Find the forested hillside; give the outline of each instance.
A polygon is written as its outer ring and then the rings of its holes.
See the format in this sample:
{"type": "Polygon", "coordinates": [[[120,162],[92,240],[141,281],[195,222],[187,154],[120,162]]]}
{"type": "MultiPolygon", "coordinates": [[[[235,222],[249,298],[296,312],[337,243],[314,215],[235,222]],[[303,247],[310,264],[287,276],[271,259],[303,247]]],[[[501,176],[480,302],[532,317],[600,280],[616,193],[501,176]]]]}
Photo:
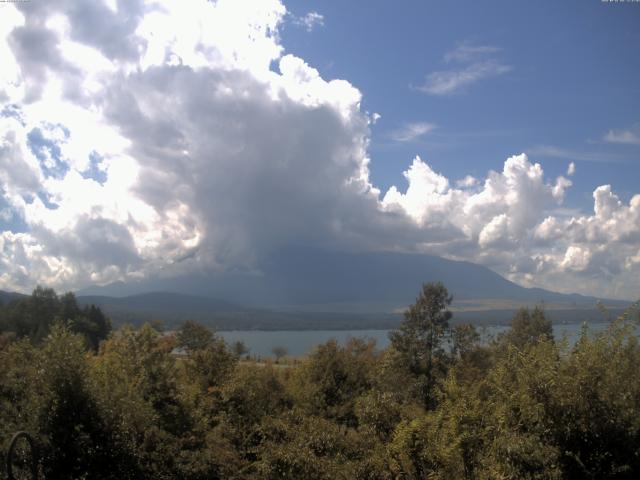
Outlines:
{"type": "Polygon", "coordinates": [[[106,317],[100,308],[92,304],[80,307],[74,294],[70,292],[59,296],[51,289],[36,287],[31,296],[17,295],[5,295],[6,306],[0,301],[0,343],[4,344],[15,339],[27,338],[36,343],[40,342],[49,335],[54,324],[67,328],[70,332],[82,335],[87,345],[93,350],[97,350],[100,341],[106,339],[112,328],[110,319],[106,317]]]}
{"type": "Polygon", "coordinates": [[[451,326],[450,296],[443,284],[425,284],[398,329],[391,334],[391,347],[380,352],[373,343],[355,338],[344,346],[329,340],[303,359],[256,362],[245,357],[241,348],[232,348],[204,326],[188,321],[176,334],[166,334],[151,325],[108,332],[108,322],[91,308],[79,309],[70,295],[57,296],[50,290],[37,289],[32,296],[1,308],[0,381],[0,449],[5,453],[12,434],[20,429],[31,433],[39,445],[39,468],[44,478],[69,479],[493,479],[636,479],[640,471],[640,351],[636,331],[638,312],[632,309],[611,323],[607,331],[593,336],[586,327],[581,338],[572,348],[562,339],[553,337],[550,323],[542,309],[522,310],[513,317],[511,330],[483,345],[473,325],[451,326]],[[449,336],[453,349],[442,348],[449,336]]]}

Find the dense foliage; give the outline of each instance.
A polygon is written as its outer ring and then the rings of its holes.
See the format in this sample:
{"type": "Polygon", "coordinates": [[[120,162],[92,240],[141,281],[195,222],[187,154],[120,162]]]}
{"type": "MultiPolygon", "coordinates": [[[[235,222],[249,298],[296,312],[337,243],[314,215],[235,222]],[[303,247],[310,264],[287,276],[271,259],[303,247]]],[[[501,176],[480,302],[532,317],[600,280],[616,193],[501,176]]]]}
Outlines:
{"type": "Polygon", "coordinates": [[[282,358],[277,363],[246,360],[244,347],[226,345],[219,337],[196,323],[188,322],[177,333],[164,333],[149,325],[92,336],[103,320],[92,322],[90,309],[78,310],[71,298],[38,288],[31,298],[1,309],[4,342],[0,347],[0,447],[4,453],[13,431],[29,430],[40,444],[41,469],[46,478],[129,479],[473,479],[638,478],[640,466],[640,352],[633,314],[611,322],[607,331],[592,335],[586,326],[575,346],[553,336],[550,323],[540,308],[518,312],[509,331],[484,344],[472,325],[449,326],[449,295],[442,284],[427,284],[406,314],[404,324],[391,335],[392,346],[379,352],[372,342],[355,338],[343,346],[331,340],[300,361],[282,358]]]}
{"type": "Polygon", "coordinates": [[[81,334],[92,349],[96,351],[101,340],[106,339],[111,330],[111,322],[98,307],[91,305],[80,308],[73,293],[69,292],[59,297],[52,289],[37,287],[30,296],[14,300],[5,305],[0,305],[0,344],[8,342],[13,338],[28,338],[33,342],[38,343],[48,336],[54,324],[58,323],[66,326],[71,332],[81,334]]]}

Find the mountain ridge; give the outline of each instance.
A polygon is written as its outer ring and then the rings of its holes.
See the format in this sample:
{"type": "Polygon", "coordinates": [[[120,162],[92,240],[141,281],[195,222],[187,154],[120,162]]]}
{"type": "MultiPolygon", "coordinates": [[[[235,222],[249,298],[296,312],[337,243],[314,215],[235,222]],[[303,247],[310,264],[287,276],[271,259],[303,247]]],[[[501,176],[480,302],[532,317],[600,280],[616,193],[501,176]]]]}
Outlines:
{"type": "Polygon", "coordinates": [[[520,304],[548,303],[574,307],[592,307],[599,299],[616,306],[623,306],[631,302],[619,300],[603,299],[575,293],[565,294],[539,288],[526,288],[508,280],[486,267],[465,261],[456,261],[430,255],[389,252],[338,252],[306,247],[282,249],[268,256],[259,266],[260,274],[226,273],[206,275],[191,275],[175,278],[153,279],[127,284],[120,282],[102,287],[93,287],[78,291],[77,295],[92,295],[125,296],[141,293],[163,291],[209,297],[251,308],[264,308],[289,311],[296,310],[311,311],[332,310],[356,312],[393,312],[412,304],[422,283],[441,280],[454,297],[454,305],[490,299],[511,301],[520,304]]]}
{"type": "MultiPolygon", "coordinates": [[[[577,294],[564,294],[539,288],[525,288],[506,279],[486,267],[463,261],[455,261],[429,255],[388,252],[339,252],[304,247],[276,251],[262,262],[259,274],[237,272],[150,280],[128,284],[120,282],[102,287],[97,286],[77,291],[76,296],[80,305],[97,304],[118,324],[160,320],[172,327],[188,319],[199,321],[219,329],[341,329],[394,328],[402,318],[401,314],[407,306],[414,302],[422,283],[441,280],[453,295],[454,320],[487,324],[508,322],[514,311],[523,306],[543,305],[556,321],[590,321],[602,319],[595,306],[601,300],[615,313],[632,303],[577,294]]],[[[17,295],[0,291],[0,300],[17,295]]]]}

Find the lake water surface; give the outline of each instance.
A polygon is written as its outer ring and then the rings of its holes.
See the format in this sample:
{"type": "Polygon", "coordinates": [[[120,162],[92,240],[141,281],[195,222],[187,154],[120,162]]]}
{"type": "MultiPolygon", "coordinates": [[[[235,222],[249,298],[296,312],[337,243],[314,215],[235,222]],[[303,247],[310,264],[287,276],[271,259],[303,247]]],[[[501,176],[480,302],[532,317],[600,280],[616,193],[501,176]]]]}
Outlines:
{"type": "MultiPolygon", "coordinates": [[[[272,356],[272,348],[277,347],[283,347],[287,349],[288,355],[295,356],[307,355],[316,346],[322,344],[331,339],[335,339],[343,345],[351,337],[369,338],[375,340],[378,348],[385,349],[390,343],[388,337],[389,330],[322,330],[320,331],[223,331],[218,333],[228,342],[242,341],[249,349],[250,355],[267,356],[272,356]]],[[[582,328],[582,324],[559,324],[554,326],[554,335],[557,340],[565,335],[570,344],[574,343],[578,338],[582,328]]],[[[485,342],[509,327],[504,326],[491,326],[477,328],[485,342]]],[[[589,323],[589,331],[593,333],[607,329],[608,323],[589,323]]]]}

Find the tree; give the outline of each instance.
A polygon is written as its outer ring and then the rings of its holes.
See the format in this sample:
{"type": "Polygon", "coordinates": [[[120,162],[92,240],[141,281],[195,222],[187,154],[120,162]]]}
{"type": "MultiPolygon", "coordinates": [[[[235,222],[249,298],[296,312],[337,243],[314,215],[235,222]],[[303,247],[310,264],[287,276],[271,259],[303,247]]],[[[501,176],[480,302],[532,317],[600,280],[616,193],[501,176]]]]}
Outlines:
{"type": "Polygon", "coordinates": [[[237,341],[232,344],[232,349],[235,355],[239,358],[249,353],[249,349],[245,344],[245,343],[241,341],[237,341]]]}
{"type": "Polygon", "coordinates": [[[372,389],[357,399],[355,406],[355,412],[360,429],[374,433],[384,440],[388,440],[401,419],[401,406],[393,394],[372,389]]]}
{"type": "Polygon", "coordinates": [[[442,354],[442,340],[449,327],[449,321],[452,315],[448,308],[453,298],[441,282],[424,284],[422,290],[415,303],[408,308],[404,314],[405,319],[397,330],[393,331],[389,335],[393,348],[400,352],[409,371],[419,380],[422,400],[426,407],[432,406],[433,402],[432,392],[434,385],[434,365],[436,358],[442,354]]]}
{"type": "Polygon", "coordinates": [[[3,380],[0,397],[5,397],[9,393],[12,405],[16,406],[15,417],[17,423],[12,430],[27,429],[36,437],[39,447],[39,457],[45,478],[63,479],[80,478],[109,479],[114,478],[127,478],[122,471],[126,463],[127,452],[117,448],[110,430],[105,423],[93,393],[89,373],[91,358],[86,354],[84,338],[59,322],[51,326],[51,332],[41,345],[24,350],[29,341],[17,342],[0,361],[3,370],[10,370],[3,380]],[[19,383],[11,382],[11,378],[19,379],[19,383]],[[22,365],[15,364],[18,359],[22,365]]]}
{"type": "Polygon", "coordinates": [[[256,470],[255,479],[310,480],[327,480],[334,479],[373,480],[394,478],[389,474],[386,463],[386,451],[375,436],[352,429],[347,429],[327,419],[305,414],[294,409],[276,418],[266,417],[262,424],[262,444],[257,448],[258,458],[255,464],[256,470]]]}
{"type": "Polygon", "coordinates": [[[177,337],[178,345],[188,351],[200,350],[211,346],[214,340],[214,334],[206,327],[194,321],[186,321],[178,332],[177,337]]]}
{"type": "Polygon", "coordinates": [[[53,325],[57,322],[68,327],[71,332],[82,334],[91,348],[96,351],[101,341],[107,338],[111,330],[111,325],[110,321],[99,308],[93,305],[87,306],[82,309],[78,306],[75,295],[71,292],[58,296],[53,289],[49,289],[38,286],[33,292],[31,296],[16,300],[4,309],[3,316],[3,328],[14,333],[16,338],[27,337],[36,344],[42,341],[49,335],[53,325]]]}
{"type": "Polygon", "coordinates": [[[202,389],[206,390],[222,383],[237,363],[238,357],[229,348],[223,339],[206,327],[193,321],[187,321],[178,332],[176,340],[178,346],[184,348],[187,354],[185,366],[192,376],[197,379],[202,389]]]}
{"type": "Polygon", "coordinates": [[[457,380],[462,383],[474,384],[482,380],[493,365],[494,361],[494,349],[491,345],[482,344],[480,335],[473,324],[462,324],[454,327],[451,333],[451,352],[454,362],[454,373],[457,380]]]}
{"type": "Polygon", "coordinates": [[[64,323],[68,322],[83,314],[77,304],[77,301],[75,296],[72,292],[68,292],[58,297],[57,315],[60,320],[64,323]]]}
{"type": "Polygon", "coordinates": [[[541,307],[536,306],[531,313],[528,308],[521,308],[513,317],[510,330],[506,332],[498,338],[498,342],[511,344],[520,349],[537,343],[543,339],[553,339],[553,333],[552,324],[550,320],[546,318],[544,311],[541,307]]]}
{"type": "MultiPolygon", "coordinates": [[[[93,351],[97,351],[101,341],[105,340],[109,335],[111,331],[111,323],[98,306],[90,305],[81,310],[77,309],[75,316],[69,317],[63,317],[63,323],[68,326],[72,332],[82,334],[90,347],[93,351]]],[[[72,293],[64,295],[71,295],[75,305],[75,298],[72,293]]]]}
{"type": "Polygon", "coordinates": [[[355,427],[357,423],[357,417],[355,411],[355,401],[371,387],[370,373],[376,359],[375,342],[356,338],[351,338],[343,348],[334,338],[319,346],[296,372],[296,396],[300,404],[311,414],[320,415],[344,425],[355,427]]]}
{"type": "Polygon", "coordinates": [[[112,327],[109,318],[105,316],[101,309],[93,305],[91,305],[84,308],[81,317],[86,319],[88,328],[84,331],[79,331],[79,333],[84,333],[85,336],[94,350],[98,348],[100,341],[104,340],[108,337],[112,327]]]}
{"type": "Polygon", "coordinates": [[[455,326],[452,330],[452,354],[455,356],[466,357],[480,341],[480,337],[474,325],[470,324],[462,324],[455,326]]]}
{"type": "Polygon", "coordinates": [[[282,346],[275,346],[272,350],[273,355],[276,357],[276,362],[279,362],[282,358],[286,356],[288,352],[287,348],[282,346]]]}
{"type": "Polygon", "coordinates": [[[54,290],[38,286],[33,292],[31,296],[20,300],[12,306],[10,314],[10,322],[17,337],[27,336],[32,340],[38,342],[42,341],[49,333],[50,329],[59,313],[60,307],[59,299],[54,290]]]}

